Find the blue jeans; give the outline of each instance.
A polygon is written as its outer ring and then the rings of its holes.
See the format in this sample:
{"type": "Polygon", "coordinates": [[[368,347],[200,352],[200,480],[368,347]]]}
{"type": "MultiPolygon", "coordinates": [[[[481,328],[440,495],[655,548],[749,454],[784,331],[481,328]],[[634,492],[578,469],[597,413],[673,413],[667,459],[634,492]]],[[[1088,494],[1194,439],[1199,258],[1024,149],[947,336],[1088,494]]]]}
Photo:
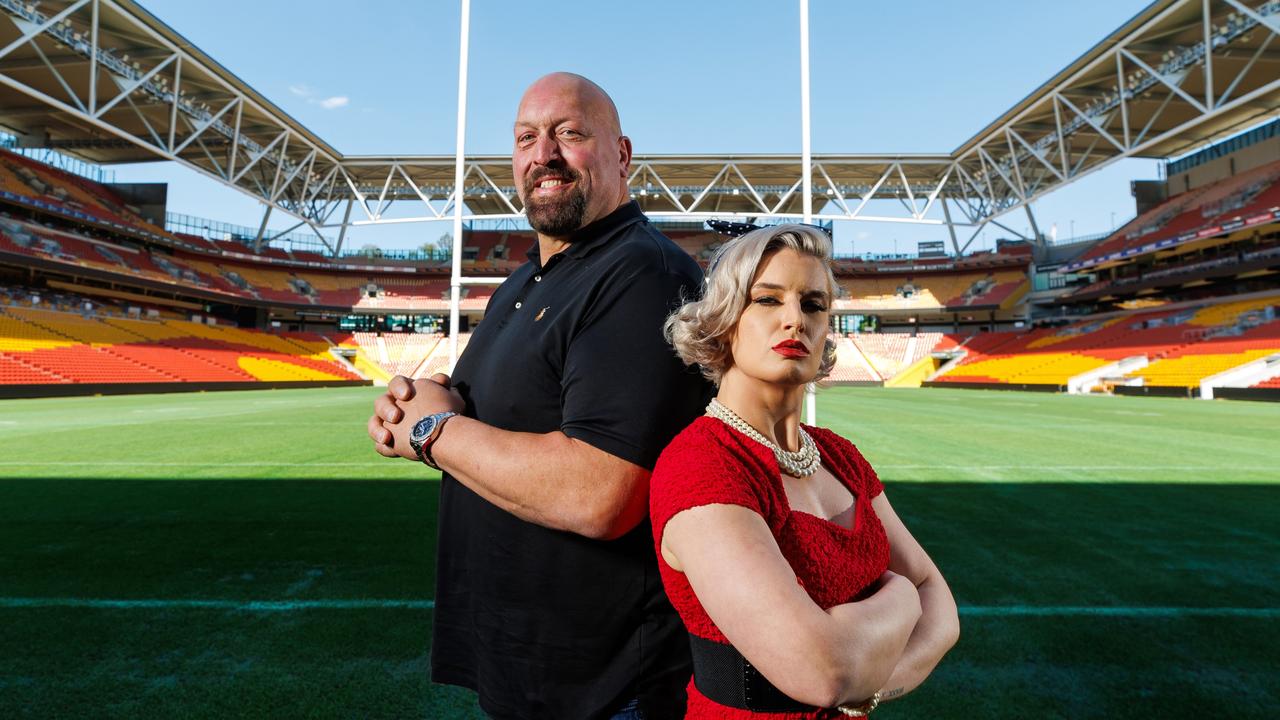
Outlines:
{"type": "Polygon", "coordinates": [[[620,709],[612,718],[612,720],[645,720],[645,716],[639,705],[639,699],[635,698],[620,709]]]}

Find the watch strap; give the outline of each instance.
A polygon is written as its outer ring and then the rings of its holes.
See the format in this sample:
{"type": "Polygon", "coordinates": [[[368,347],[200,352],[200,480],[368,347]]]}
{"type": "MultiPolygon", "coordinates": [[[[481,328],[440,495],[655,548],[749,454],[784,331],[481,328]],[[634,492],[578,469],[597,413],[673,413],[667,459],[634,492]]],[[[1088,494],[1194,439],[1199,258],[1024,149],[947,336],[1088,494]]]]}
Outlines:
{"type": "Polygon", "coordinates": [[[422,441],[419,452],[419,456],[425,464],[437,470],[442,470],[435,461],[432,452],[432,448],[439,437],[447,421],[459,413],[449,411],[436,414],[437,419],[430,435],[422,441]]]}

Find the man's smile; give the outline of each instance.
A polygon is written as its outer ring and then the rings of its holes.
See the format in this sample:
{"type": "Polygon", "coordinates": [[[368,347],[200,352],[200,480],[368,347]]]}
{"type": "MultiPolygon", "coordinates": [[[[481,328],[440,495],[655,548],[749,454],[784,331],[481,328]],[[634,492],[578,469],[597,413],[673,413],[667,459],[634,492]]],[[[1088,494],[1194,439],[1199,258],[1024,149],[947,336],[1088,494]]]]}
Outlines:
{"type": "Polygon", "coordinates": [[[563,192],[574,182],[566,178],[554,177],[546,177],[534,183],[534,195],[551,195],[563,192]]]}

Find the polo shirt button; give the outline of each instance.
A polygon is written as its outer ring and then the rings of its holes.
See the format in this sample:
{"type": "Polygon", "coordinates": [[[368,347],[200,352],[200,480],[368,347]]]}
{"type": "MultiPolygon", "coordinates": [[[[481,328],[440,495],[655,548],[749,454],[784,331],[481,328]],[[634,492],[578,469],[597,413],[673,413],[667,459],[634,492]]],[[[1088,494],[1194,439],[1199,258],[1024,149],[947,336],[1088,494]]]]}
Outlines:
{"type": "Polygon", "coordinates": [[[534,278],[535,282],[540,282],[542,278],[542,276],[540,275],[535,275],[534,278]]]}
{"type": "Polygon", "coordinates": [[[519,309],[522,307],[522,303],[520,302],[516,302],[514,307],[517,309],[519,309]]]}

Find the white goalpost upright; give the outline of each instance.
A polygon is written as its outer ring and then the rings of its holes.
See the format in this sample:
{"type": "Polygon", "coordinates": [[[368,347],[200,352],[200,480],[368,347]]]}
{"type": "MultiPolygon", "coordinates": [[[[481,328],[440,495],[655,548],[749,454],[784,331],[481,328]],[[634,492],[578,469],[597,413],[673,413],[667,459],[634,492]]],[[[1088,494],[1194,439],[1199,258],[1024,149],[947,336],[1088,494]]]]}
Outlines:
{"type": "MultiPolygon", "coordinates": [[[[799,0],[800,4],[801,117],[802,135],[802,166],[803,222],[810,225],[813,221],[812,168],[810,122],[809,26],[808,0],[799,0]]],[[[805,410],[806,422],[810,425],[816,425],[816,395],[814,383],[810,383],[805,389],[805,410]]]]}
{"type": "Polygon", "coordinates": [[[462,223],[465,168],[465,146],[470,0],[461,0],[460,38],[456,135],[455,176],[453,206],[453,235],[452,240],[449,343],[449,356],[448,373],[452,375],[458,356],[458,327],[460,320],[462,241],[462,223]]]}
{"type": "Polygon", "coordinates": [[[450,316],[448,374],[452,375],[458,359],[458,329],[460,322],[460,308],[462,285],[501,285],[502,277],[466,277],[462,276],[463,208],[466,171],[465,148],[469,43],[469,18],[470,0],[460,0],[460,36],[455,168],[453,199],[451,277],[449,310],[450,316]]]}

